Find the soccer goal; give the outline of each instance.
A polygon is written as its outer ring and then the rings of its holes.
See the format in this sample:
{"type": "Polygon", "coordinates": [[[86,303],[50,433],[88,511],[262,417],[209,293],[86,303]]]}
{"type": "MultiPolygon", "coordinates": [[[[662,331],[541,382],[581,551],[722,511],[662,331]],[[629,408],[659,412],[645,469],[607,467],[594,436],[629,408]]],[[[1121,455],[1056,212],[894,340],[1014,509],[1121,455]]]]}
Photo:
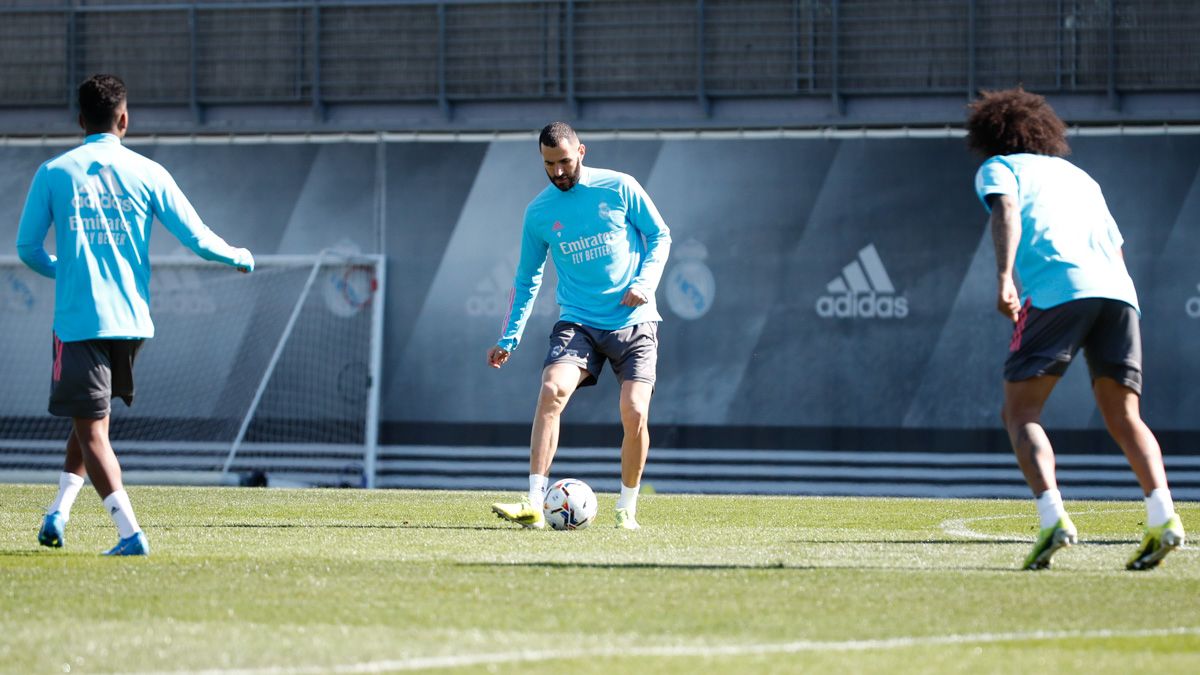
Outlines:
{"type": "MultiPolygon", "coordinates": [[[[111,438],[127,475],[151,482],[329,485],[374,487],[378,424],[385,266],[382,256],[325,253],[313,256],[262,256],[252,274],[242,275],[231,268],[192,257],[155,257],[150,294],[157,335],[142,348],[135,368],[136,394],[132,408],[114,400],[111,422],[111,438]]],[[[5,330],[0,333],[0,380],[0,470],[18,479],[60,469],[69,421],[51,417],[46,411],[50,375],[54,282],[34,274],[13,257],[0,259],[0,312],[5,330]]]]}

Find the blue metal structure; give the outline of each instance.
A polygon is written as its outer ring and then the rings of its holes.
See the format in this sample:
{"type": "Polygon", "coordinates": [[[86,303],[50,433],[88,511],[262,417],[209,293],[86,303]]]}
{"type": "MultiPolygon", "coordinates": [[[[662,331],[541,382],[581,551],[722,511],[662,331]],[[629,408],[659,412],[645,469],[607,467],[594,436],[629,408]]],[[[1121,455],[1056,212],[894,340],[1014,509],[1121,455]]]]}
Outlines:
{"type": "Polygon", "coordinates": [[[115,72],[126,78],[138,107],[141,132],[525,129],[548,117],[566,117],[586,128],[757,128],[787,126],[939,125],[959,123],[963,104],[980,88],[1025,87],[1051,96],[1065,116],[1078,123],[1200,121],[1200,3],[1184,0],[427,0],[264,0],[136,3],[99,0],[0,1],[0,131],[22,135],[71,131],[73,87],[89,72],[115,72]]]}

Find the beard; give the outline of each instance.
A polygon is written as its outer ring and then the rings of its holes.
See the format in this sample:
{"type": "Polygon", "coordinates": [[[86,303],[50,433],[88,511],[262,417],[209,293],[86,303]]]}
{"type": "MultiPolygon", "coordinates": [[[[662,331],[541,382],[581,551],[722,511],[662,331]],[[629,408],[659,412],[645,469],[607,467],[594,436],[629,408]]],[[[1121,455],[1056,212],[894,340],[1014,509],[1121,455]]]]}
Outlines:
{"type": "Polygon", "coordinates": [[[569,174],[565,174],[556,178],[547,174],[548,179],[559,189],[564,192],[571,190],[579,181],[581,173],[582,164],[578,163],[573,172],[569,174]]]}

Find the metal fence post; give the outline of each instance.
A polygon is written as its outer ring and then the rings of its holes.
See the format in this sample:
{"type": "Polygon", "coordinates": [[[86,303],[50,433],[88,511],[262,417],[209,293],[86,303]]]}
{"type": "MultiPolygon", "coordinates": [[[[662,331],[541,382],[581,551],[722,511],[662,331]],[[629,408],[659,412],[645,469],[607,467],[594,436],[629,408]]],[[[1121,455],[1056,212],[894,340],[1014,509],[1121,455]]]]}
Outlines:
{"type": "Polygon", "coordinates": [[[439,108],[445,120],[450,121],[452,114],[448,98],[446,76],[447,28],[446,7],[444,2],[439,2],[437,6],[436,78],[437,82],[437,99],[439,108]]]}
{"type": "Polygon", "coordinates": [[[325,121],[325,112],[321,90],[321,53],[320,49],[321,39],[321,6],[318,0],[314,0],[311,4],[312,20],[311,35],[312,45],[312,93],[311,91],[313,115],[315,121],[321,123],[325,121]]]}
{"type": "Polygon", "coordinates": [[[189,106],[195,123],[198,127],[204,123],[204,115],[198,99],[198,40],[197,7],[193,1],[188,9],[189,49],[189,106]]]}
{"type": "Polygon", "coordinates": [[[840,31],[839,0],[832,0],[831,5],[831,100],[835,115],[842,116],[844,109],[840,90],[839,73],[840,64],[839,59],[839,35],[840,31]]]}
{"type": "Polygon", "coordinates": [[[808,33],[809,45],[807,57],[808,57],[808,92],[814,92],[817,88],[817,71],[816,67],[817,53],[817,14],[816,3],[814,2],[809,4],[809,14],[808,33]]]}
{"type": "Polygon", "coordinates": [[[539,82],[539,97],[548,98],[548,84],[551,80],[550,65],[550,56],[553,51],[551,44],[551,37],[554,33],[550,27],[550,5],[543,3],[540,7],[540,15],[541,21],[539,33],[541,37],[541,48],[539,82]]]}
{"type": "Polygon", "coordinates": [[[1120,110],[1120,104],[1117,92],[1116,77],[1116,63],[1117,59],[1116,48],[1116,0],[1109,0],[1107,4],[1108,13],[1107,38],[1107,50],[1108,54],[1107,67],[1107,91],[1109,107],[1113,110],[1120,110]]]}
{"type": "Polygon", "coordinates": [[[1064,51],[1065,16],[1064,11],[1063,0],[1058,0],[1057,9],[1055,37],[1056,41],[1055,88],[1060,93],[1063,89],[1064,51]]]}
{"type": "Polygon", "coordinates": [[[798,93],[800,89],[800,52],[801,46],[800,41],[799,0],[793,0],[792,4],[791,21],[791,38],[790,42],[791,52],[790,57],[791,67],[790,86],[792,95],[798,93]]]}
{"type": "Polygon", "coordinates": [[[706,94],[705,51],[705,0],[696,0],[696,19],[697,23],[696,32],[697,85],[697,99],[702,115],[706,118],[711,117],[711,102],[706,94]]]}
{"type": "Polygon", "coordinates": [[[72,115],[78,112],[76,89],[78,81],[76,58],[77,27],[76,22],[76,14],[74,6],[74,0],[63,0],[66,7],[66,56],[65,70],[67,82],[67,102],[72,115]]]}
{"type": "Polygon", "coordinates": [[[566,24],[565,39],[565,59],[567,92],[566,103],[569,115],[573,119],[577,117],[579,113],[578,101],[576,95],[574,38],[575,22],[575,0],[566,0],[565,15],[566,24]]]}
{"type": "Polygon", "coordinates": [[[977,0],[968,0],[967,68],[967,99],[971,100],[976,96],[977,90],[976,74],[977,68],[977,0]]]}

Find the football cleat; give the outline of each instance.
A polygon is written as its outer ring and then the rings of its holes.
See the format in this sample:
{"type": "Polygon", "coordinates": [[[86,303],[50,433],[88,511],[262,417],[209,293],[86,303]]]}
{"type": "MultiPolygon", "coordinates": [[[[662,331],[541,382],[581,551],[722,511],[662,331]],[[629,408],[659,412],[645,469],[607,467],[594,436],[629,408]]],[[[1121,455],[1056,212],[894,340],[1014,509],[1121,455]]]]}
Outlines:
{"type": "Polygon", "coordinates": [[[136,532],[136,533],[124,539],[120,539],[116,546],[105,553],[106,556],[126,556],[149,555],[150,551],[148,541],[142,532],[136,532]]]}
{"type": "Polygon", "coordinates": [[[1023,569],[1030,570],[1040,570],[1050,568],[1052,561],[1052,557],[1058,550],[1075,544],[1078,540],[1076,527],[1067,515],[1063,515],[1053,526],[1040,530],[1033,549],[1023,563],[1023,569]]]}
{"type": "Polygon", "coordinates": [[[1153,569],[1159,565],[1167,554],[1184,543],[1185,533],[1180,517],[1176,514],[1171,517],[1166,523],[1156,527],[1146,527],[1144,536],[1138,550],[1126,565],[1126,569],[1137,571],[1153,569]]]}
{"type": "Polygon", "coordinates": [[[621,508],[615,510],[615,526],[617,529],[636,530],[640,529],[640,526],[636,520],[634,512],[631,509],[621,508]]]}
{"type": "Polygon", "coordinates": [[[64,546],[65,542],[65,527],[66,521],[58,510],[45,515],[41,528],[38,534],[38,541],[41,545],[49,547],[60,548],[64,546]]]}
{"type": "Polygon", "coordinates": [[[523,496],[520,502],[514,503],[494,503],[491,510],[499,517],[510,522],[517,523],[528,529],[543,529],[545,525],[545,519],[541,509],[533,507],[530,502],[528,496],[523,496]]]}

